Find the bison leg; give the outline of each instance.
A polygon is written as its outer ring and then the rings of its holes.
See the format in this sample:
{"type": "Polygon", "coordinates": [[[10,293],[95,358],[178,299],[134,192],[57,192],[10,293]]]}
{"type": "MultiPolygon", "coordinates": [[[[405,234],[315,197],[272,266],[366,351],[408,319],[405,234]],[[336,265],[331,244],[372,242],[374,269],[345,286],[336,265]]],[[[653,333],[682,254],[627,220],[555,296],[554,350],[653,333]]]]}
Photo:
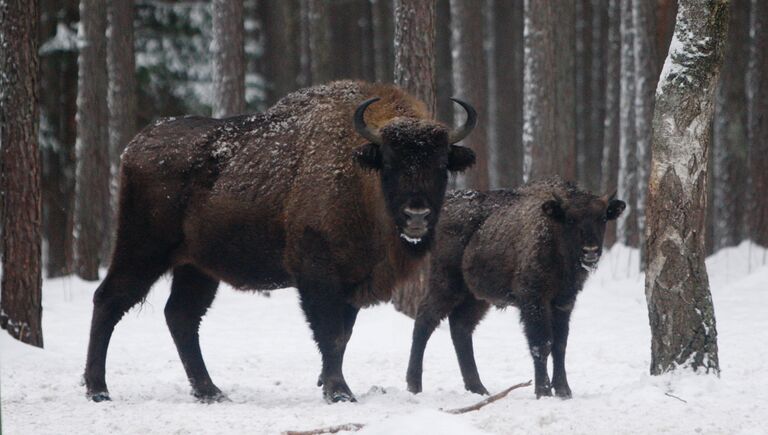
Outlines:
{"type": "Polygon", "coordinates": [[[87,391],[86,396],[95,402],[110,400],[105,380],[105,365],[108,346],[115,326],[127,311],[146,296],[151,286],[164,272],[164,268],[140,267],[126,267],[113,260],[114,264],[105,278],[94,294],[93,301],[94,305],[90,333],[86,366],[84,376],[87,391]]]}
{"type": "Polygon", "coordinates": [[[476,326],[480,321],[488,310],[489,306],[486,302],[478,300],[474,296],[470,295],[450,313],[449,317],[451,336],[453,342],[466,390],[470,391],[477,394],[488,395],[489,393],[480,380],[478,371],[475,360],[473,346],[472,335],[476,326]]]}
{"type": "Polygon", "coordinates": [[[446,313],[441,315],[437,315],[427,307],[420,306],[414,325],[410,355],[406,378],[408,391],[416,394],[422,392],[422,383],[423,361],[424,354],[427,343],[432,334],[446,313]]]}
{"type": "Polygon", "coordinates": [[[552,350],[553,362],[553,373],[552,384],[558,397],[565,398],[571,398],[572,394],[567,380],[565,366],[565,357],[567,342],[569,331],[569,324],[571,313],[570,308],[566,310],[556,306],[552,309],[553,325],[553,346],[552,350]]]}
{"type": "Polygon", "coordinates": [[[209,277],[190,264],[174,268],[170,296],[164,310],[167,323],[188,378],[193,390],[193,395],[202,401],[207,402],[221,401],[226,398],[211,380],[202,356],[199,341],[199,327],[202,317],[213,302],[219,282],[209,277]]]}
{"type": "Polygon", "coordinates": [[[529,303],[521,306],[521,316],[531,355],[533,359],[535,372],[535,391],[537,398],[544,396],[551,396],[552,394],[550,381],[547,370],[547,364],[552,344],[552,332],[551,311],[548,305],[544,306],[538,303],[529,303]]]}

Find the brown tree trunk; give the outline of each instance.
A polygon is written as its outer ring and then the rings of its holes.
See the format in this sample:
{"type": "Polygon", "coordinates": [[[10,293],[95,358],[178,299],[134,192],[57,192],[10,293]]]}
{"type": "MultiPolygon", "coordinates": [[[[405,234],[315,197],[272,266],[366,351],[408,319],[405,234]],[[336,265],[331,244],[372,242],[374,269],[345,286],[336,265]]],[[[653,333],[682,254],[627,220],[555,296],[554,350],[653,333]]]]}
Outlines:
{"type": "Polygon", "coordinates": [[[435,62],[436,110],[435,117],[440,121],[449,125],[453,124],[454,114],[453,102],[449,99],[453,94],[452,70],[451,35],[450,12],[450,0],[436,0],[436,26],[435,33],[436,37],[435,48],[435,62]]]}
{"type": "Polygon", "coordinates": [[[243,13],[243,0],[213,0],[212,11],[212,31],[213,35],[212,52],[213,61],[212,68],[213,93],[212,110],[212,116],[219,118],[243,113],[245,109],[245,76],[243,13]]]}
{"type": "Polygon", "coordinates": [[[394,48],[392,42],[394,38],[392,1],[388,0],[371,0],[371,10],[373,33],[375,76],[375,81],[387,83],[392,82],[394,69],[394,48]]]}
{"type": "Polygon", "coordinates": [[[751,0],[750,31],[751,39],[750,44],[749,61],[747,69],[747,87],[749,159],[750,208],[749,213],[750,233],[752,240],[764,247],[768,247],[768,193],[768,52],[768,4],[761,0],[751,0]]]}
{"type": "Polygon", "coordinates": [[[555,128],[555,141],[556,153],[552,156],[556,161],[557,174],[566,180],[577,181],[576,124],[576,82],[575,63],[576,41],[576,7],[572,0],[552,4],[554,17],[550,31],[553,36],[556,71],[555,128]]]}
{"type": "MultiPolygon", "coordinates": [[[[483,25],[483,11],[480,3],[469,0],[450,0],[453,52],[453,83],[455,96],[474,105],[479,115],[477,126],[467,141],[476,154],[476,163],[467,173],[468,186],[480,190],[486,190],[490,188],[488,170],[487,123],[488,117],[486,108],[487,96],[486,79],[487,75],[484,56],[483,25]]],[[[464,112],[462,108],[455,109],[457,126],[463,123],[464,112]]]]}
{"type": "Polygon", "coordinates": [[[46,42],[55,38],[59,28],[71,29],[78,21],[77,1],[44,0],[41,4],[41,16],[40,41],[41,89],[46,89],[40,96],[41,125],[40,138],[42,181],[43,238],[46,242],[44,265],[47,277],[57,277],[70,274],[73,269],[73,232],[75,147],[76,133],[75,123],[77,88],[77,53],[75,40],[71,37],[69,45],[52,44],[47,46],[46,42]]]}
{"type": "Polygon", "coordinates": [[[554,24],[554,5],[548,0],[525,0],[524,32],[525,36],[524,67],[523,145],[525,150],[524,177],[526,181],[560,173],[556,160],[557,152],[555,123],[556,119],[555,104],[557,100],[556,89],[556,78],[555,42],[552,32],[554,24]]]}
{"type": "Polygon", "coordinates": [[[9,0],[0,2],[0,90],[0,187],[2,198],[2,287],[0,303],[0,326],[16,339],[38,347],[43,347],[41,294],[42,282],[41,259],[41,180],[38,141],[39,114],[38,105],[38,76],[39,72],[38,49],[39,1],[9,0]]]}
{"type": "Polygon", "coordinates": [[[97,280],[103,252],[103,241],[108,237],[105,226],[110,216],[110,172],[107,93],[108,92],[106,38],[107,16],[106,3],[99,0],[80,0],[80,24],[79,37],[81,41],[79,58],[78,103],[77,127],[78,131],[75,219],[75,234],[76,272],[84,280],[97,280]]]}
{"type": "MultiPolygon", "coordinates": [[[[601,192],[607,192],[618,188],[619,151],[620,133],[619,107],[620,101],[620,75],[621,37],[620,26],[621,20],[619,0],[608,0],[608,19],[606,49],[606,72],[605,107],[603,147],[601,178],[601,192]]],[[[604,240],[606,246],[611,247],[617,241],[616,222],[614,219],[608,223],[604,240]]]]}
{"type": "Polygon", "coordinates": [[[494,49],[491,54],[495,60],[495,70],[489,72],[489,77],[493,76],[496,84],[495,100],[496,122],[490,128],[495,129],[496,145],[495,159],[490,162],[494,165],[495,180],[492,187],[511,188],[523,183],[523,151],[522,136],[523,114],[523,39],[524,13],[523,2],[510,0],[491,0],[493,7],[493,26],[491,30],[494,41],[494,49]]]}
{"type": "Polygon", "coordinates": [[[628,207],[627,211],[621,215],[617,221],[617,241],[628,246],[637,247],[639,242],[639,236],[637,228],[637,198],[638,184],[635,124],[635,107],[634,103],[636,83],[634,61],[634,29],[632,15],[633,0],[625,0],[620,2],[621,31],[620,80],[621,85],[619,111],[619,130],[620,134],[619,145],[618,197],[625,201],[628,207]]]}
{"type": "Polygon", "coordinates": [[[725,56],[715,99],[712,152],[713,182],[713,199],[712,203],[713,229],[712,241],[714,250],[736,245],[749,236],[744,231],[744,204],[747,204],[747,187],[748,164],[747,157],[749,150],[747,134],[747,104],[745,92],[745,72],[747,68],[749,56],[749,45],[743,42],[749,40],[749,0],[732,0],[728,40],[726,44],[725,56]]]}
{"type": "Polygon", "coordinates": [[[396,0],[394,5],[395,21],[394,39],[395,55],[394,81],[410,93],[424,101],[431,113],[435,114],[435,3],[430,1],[410,0],[396,0]]]}
{"type": "Polygon", "coordinates": [[[723,56],[728,24],[728,0],[714,0],[704,4],[695,0],[681,0],[671,49],[666,61],[656,96],[656,106],[653,121],[653,156],[649,189],[647,239],[648,266],[646,276],[646,293],[652,337],[651,374],[657,375],[680,367],[718,373],[717,330],[705,263],[704,235],[710,131],[714,105],[714,95],[723,56]]]}
{"type": "Polygon", "coordinates": [[[592,11],[590,23],[586,23],[587,27],[591,29],[591,64],[586,67],[590,69],[588,84],[590,90],[586,121],[589,125],[585,139],[584,153],[586,161],[583,165],[584,173],[582,179],[585,187],[595,192],[604,192],[608,189],[602,189],[602,163],[605,137],[604,132],[604,122],[606,114],[606,69],[607,57],[606,53],[608,28],[608,7],[606,0],[591,0],[592,11]]]}
{"type": "Polygon", "coordinates": [[[116,220],[118,172],[120,161],[120,156],[125,146],[133,137],[137,129],[135,63],[133,25],[134,11],[134,0],[110,1],[108,9],[109,35],[107,46],[108,53],[109,93],[108,99],[109,113],[109,125],[111,176],[111,218],[108,222],[106,230],[109,237],[105,238],[106,244],[103,254],[103,259],[107,259],[111,253],[114,240],[114,230],[116,220]]]}
{"type": "Polygon", "coordinates": [[[267,105],[271,105],[284,96],[299,87],[299,78],[301,73],[299,53],[300,49],[301,33],[299,0],[261,0],[259,4],[264,22],[264,36],[265,44],[264,59],[267,105]]]}
{"type": "Polygon", "coordinates": [[[308,57],[310,76],[310,83],[315,84],[325,83],[331,80],[333,76],[333,72],[331,60],[331,39],[329,15],[329,7],[325,0],[302,0],[305,2],[306,16],[304,22],[307,27],[306,32],[308,43],[308,57]]]}
{"type": "MultiPolygon", "coordinates": [[[[402,87],[412,94],[423,100],[427,105],[430,113],[435,114],[435,3],[418,0],[396,0],[394,7],[395,17],[395,66],[394,71],[395,83],[402,87]]],[[[400,287],[393,292],[392,301],[397,310],[415,318],[419,304],[423,298],[425,290],[424,286],[404,286],[400,287]]],[[[420,279],[426,279],[426,271],[419,271],[420,279]]]]}
{"type": "Polygon", "coordinates": [[[577,179],[581,187],[596,192],[599,188],[600,171],[590,171],[588,167],[594,160],[601,157],[602,145],[593,140],[594,131],[591,121],[591,115],[598,108],[591,106],[594,102],[593,96],[592,77],[594,73],[592,66],[595,53],[593,39],[600,36],[598,27],[593,27],[593,17],[600,14],[600,10],[594,10],[592,0],[576,0],[575,5],[575,79],[575,137],[577,172],[577,179]]]}

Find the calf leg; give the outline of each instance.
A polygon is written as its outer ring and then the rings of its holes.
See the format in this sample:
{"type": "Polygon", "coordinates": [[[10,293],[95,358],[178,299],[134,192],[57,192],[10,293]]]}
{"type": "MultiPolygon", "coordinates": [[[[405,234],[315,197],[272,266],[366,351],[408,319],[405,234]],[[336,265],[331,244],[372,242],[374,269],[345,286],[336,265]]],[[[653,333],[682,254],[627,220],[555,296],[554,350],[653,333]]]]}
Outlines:
{"type": "Polygon", "coordinates": [[[94,294],[93,301],[94,306],[92,318],[84,378],[86,386],[86,396],[95,402],[99,402],[110,399],[105,380],[105,365],[108,346],[115,326],[127,311],[146,296],[151,286],[164,271],[161,267],[153,269],[145,267],[128,267],[114,260],[115,263],[103,281],[94,294]]]}
{"type": "Polygon", "coordinates": [[[555,306],[552,311],[553,331],[553,346],[552,350],[553,362],[553,373],[552,384],[558,397],[565,398],[571,398],[572,394],[567,380],[565,368],[565,357],[569,328],[569,324],[571,313],[571,308],[565,309],[555,306]]]}
{"type": "Polygon", "coordinates": [[[185,265],[174,268],[170,296],[165,307],[165,315],[167,323],[188,378],[191,384],[194,396],[204,402],[220,401],[225,398],[221,391],[215,386],[210,377],[201,354],[199,339],[199,327],[202,317],[213,302],[219,282],[209,277],[193,266],[185,265]]]}
{"type": "Polygon", "coordinates": [[[537,398],[544,396],[551,396],[552,394],[550,381],[547,370],[547,364],[552,344],[552,333],[551,310],[549,305],[544,305],[537,303],[530,303],[521,305],[521,319],[523,324],[531,355],[534,363],[535,377],[535,391],[537,398]]]}
{"type": "Polygon", "coordinates": [[[419,307],[415,322],[412,337],[412,343],[406,379],[408,392],[409,391],[415,394],[422,392],[422,383],[423,361],[426,346],[429,339],[441,320],[447,313],[437,314],[427,306],[423,304],[419,307]]]}
{"type": "Polygon", "coordinates": [[[479,394],[488,395],[489,393],[480,380],[474,356],[472,336],[474,329],[488,310],[489,306],[486,302],[478,300],[473,295],[468,295],[466,299],[460,304],[450,313],[449,317],[451,336],[453,342],[466,390],[479,394]]]}

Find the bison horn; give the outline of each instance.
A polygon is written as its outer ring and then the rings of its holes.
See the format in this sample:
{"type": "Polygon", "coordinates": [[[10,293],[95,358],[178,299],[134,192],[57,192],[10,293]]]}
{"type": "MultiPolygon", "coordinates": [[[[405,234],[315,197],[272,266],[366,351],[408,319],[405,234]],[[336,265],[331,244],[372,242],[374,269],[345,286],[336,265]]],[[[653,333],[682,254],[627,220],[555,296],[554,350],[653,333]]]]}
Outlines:
{"type": "Polygon", "coordinates": [[[451,98],[451,100],[462,106],[466,112],[467,116],[465,124],[460,128],[452,130],[449,134],[449,143],[452,144],[459,142],[468,136],[472,131],[476,125],[477,121],[477,113],[473,107],[469,104],[456,98],[451,98]]]}
{"type": "Polygon", "coordinates": [[[356,130],[360,135],[374,144],[378,145],[382,145],[383,141],[379,133],[373,130],[366,125],[364,118],[364,114],[368,106],[373,103],[380,100],[379,96],[367,100],[360,104],[356,110],[354,116],[354,125],[356,130]]]}
{"type": "Polygon", "coordinates": [[[611,192],[607,193],[601,197],[601,200],[605,203],[607,204],[615,198],[617,193],[617,189],[615,189],[611,192]]]}

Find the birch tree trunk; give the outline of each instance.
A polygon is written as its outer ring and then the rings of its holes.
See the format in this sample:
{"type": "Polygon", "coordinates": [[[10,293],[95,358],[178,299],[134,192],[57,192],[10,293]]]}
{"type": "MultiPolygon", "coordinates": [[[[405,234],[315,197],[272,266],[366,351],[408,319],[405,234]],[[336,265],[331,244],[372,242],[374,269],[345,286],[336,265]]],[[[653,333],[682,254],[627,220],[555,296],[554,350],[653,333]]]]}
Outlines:
{"type": "Polygon", "coordinates": [[[695,0],[680,0],[673,41],[656,92],[656,108],[653,121],[653,156],[649,188],[647,240],[648,266],[646,276],[646,294],[652,338],[652,358],[650,372],[655,375],[682,367],[700,371],[719,373],[716,321],[705,263],[704,236],[710,132],[714,105],[714,94],[722,62],[728,26],[728,0],[710,0],[705,3],[695,0]]]}
{"type": "Polygon", "coordinates": [[[395,21],[394,39],[395,57],[394,79],[395,83],[426,103],[430,113],[435,114],[435,2],[416,0],[396,0],[394,5],[395,21]]]}
{"type": "Polygon", "coordinates": [[[212,9],[213,35],[212,49],[213,61],[212,72],[213,86],[212,117],[220,118],[243,113],[245,109],[245,67],[243,37],[244,32],[243,23],[243,0],[214,0],[212,9]]]}
{"type": "Polygon", "coordinates": [[[0,326],[16,339],[43,348],[41,293],[42,279],[41,260],[41,186],[38,141],[39,116],[38,101],[39,92],[38,85],[38,53],[39,1],[7,0],[0,3],[0,121],[0,192],[2,196],[2,286],[0,304],[0,326]]]}
{"type": "Polygon", "coordinates": [[[107,17],[106,2],[99,0],[80,0],[80,22],[78,36],[80,43],[78,85],[78,107],[77,120],[78,144],[76,148],[77,162],[75,219],[75,240],[76,272],[84,280],[98,280],[98,270],[103,254],[103,243],[109,236],[106,225],[110,215],[110,161],[109,157],[107,47],[106,39],[107,17]]]}
{"type": "Polygon", "coordinates": [[[619,112],[620,136],[619,145],[618,197],[627,202],[628,210],[617,219],[617,241],[626,245],[634,247],[638,246],[639,237],[637,231],[637,188],[638,182],[635,125],[635,109],[634,102],[636,81],[634,63],[634,31],[632,15],[633,0],[625,0],[620,2],[621,30],[621,60],[620,69],[621,81],[619,112]]]}
{"type": "MultiPolygon", "coordinates": [[[[484,56],[483,25],[483,16],[482,3],[469,0],[451,0],[450,4],[451,12],[453,67],[453,83],[455,96],[473,105],[478,113],[478,121],[477,126],[466,142],[474,151],[476,155],[476,163],[467,173],[468,187],[480,190],[485,190],[489,189],[487,130],[488,117],[486,108],[487,96],[486,80],[487,74],[484,56]]],[[[465,111],[454,105],[456,119],[454,124],[461,125],[464,121],[465,111]]]]}

